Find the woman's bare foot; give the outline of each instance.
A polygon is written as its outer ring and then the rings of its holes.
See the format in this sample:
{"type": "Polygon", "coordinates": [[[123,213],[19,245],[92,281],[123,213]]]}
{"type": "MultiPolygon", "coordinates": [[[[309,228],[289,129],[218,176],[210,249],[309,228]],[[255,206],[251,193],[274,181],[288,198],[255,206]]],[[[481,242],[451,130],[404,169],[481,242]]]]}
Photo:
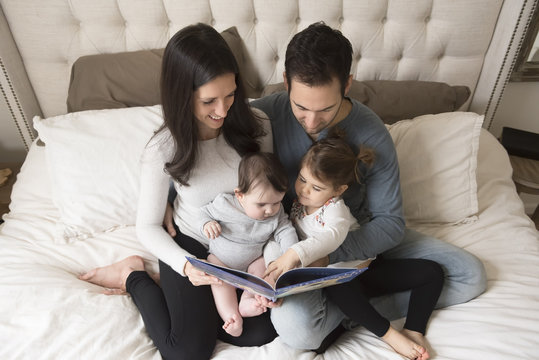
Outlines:
{"type": "Polygon", "coordinates": [[[267,311],[267,308],[262,305],[253,297],[242,296],[238,306],[239,312],[242,317],[254,317],[262,314],[267,311]]]}
{"type": "Polygon", "coordinates": [[[403,334],[390,326],[387,332],[382,338],[385,342],[393,348],[396,352],[409,359],[425,360],[429,359],[429,355],[426,349],[403,334]]]}
{"type": "Polygon", "coordinates": [[[243,330],[243,322],[241,317],[235,314],[233,314],[229,319],[224,322],[223,329],[229,334],[235,337],[239,337],[241,334],[243,330]]]}
{"type": "Polygon", "coordinates": [[[145,269],[143,259],[139,256],[130,256],[116,263],[103,267],[99,267],[91,270],[86,273],[80,275],[79,279],[101,286],[108,289],[103,292],[108,295],[117,295],[126,293],[126,280],[130,273],[134,271],[144,271],[145,269]]]}
{"type": "Polygon", "coordinates": [[[433,354],[432,349],[430,345],[425,337],[422,333],[404,328],[401,332],[402,333],[407,337],[418,344],[424,348],[425,348],[426,352],[429,355],[425,359],[425,357],[420,358],[421,360],[430,358],[429,357],[430,356],[434,356],[436,354],[433,354]]]}

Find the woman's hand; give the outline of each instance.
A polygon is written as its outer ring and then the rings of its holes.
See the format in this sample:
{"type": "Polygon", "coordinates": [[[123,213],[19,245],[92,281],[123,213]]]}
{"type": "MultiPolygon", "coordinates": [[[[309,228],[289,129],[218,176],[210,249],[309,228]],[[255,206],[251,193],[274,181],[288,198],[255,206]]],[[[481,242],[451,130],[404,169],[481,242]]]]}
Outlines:
{"type": "Polygon", "coordinates": [[[204,234],[210,239],[214,239],[220,236],[221,232],[221,227],[220,225],[217,221],[213,220],[204,224],[203,229],[204,234]]]}
{"type": "Polygon", "coordinates": [[[285,272],[300,265],[300,261],[299,257],[293,249],[289,249],[277,259],[269,264],[263,276],[265,280],[273,284],[283,272],[285,272]]]}
{"type": "Polygon", "coordinates": [[[206,274],[206,273],[195,268],[191,263],[187,262],[185,266],[184,271],[189,280],[194,286],[207,285],[221,285],[222,281],[215,277],[211,275],[206,274]]]}
{"type": "Polygon", "coordinates": [[[165,213],[163,221],[163,225],[171,237],[175,237],[176,236],[176,232],[174,227],[173,218],[173,209],[172,205],[168,202],[167,203],[165,213]]]}

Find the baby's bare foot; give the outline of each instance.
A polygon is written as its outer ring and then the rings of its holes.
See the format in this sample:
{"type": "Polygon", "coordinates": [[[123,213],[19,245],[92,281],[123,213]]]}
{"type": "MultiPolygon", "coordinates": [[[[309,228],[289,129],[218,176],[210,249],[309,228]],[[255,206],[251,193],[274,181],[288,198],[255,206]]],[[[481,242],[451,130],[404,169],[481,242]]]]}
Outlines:
{"type": "Polygon", "coordinates": [[[262,314],[267,311],[267,308],[259,303],[254,297],[246,297],[242,296],[238,306],[240,315],[243,317],[254,317],[262,314]]]}
{"type": "Polygon", "coordinates": [[[426,352],[425,353],[427,357],[426,358],[424,354],[419,360],[425,360],[430,358],[430,356],[435,356],[430,345],[425,337],[422,333],[415,331],[407,329],[403,329],[401,332],[407,337],[418,344],[424,348],[425,348],[426,352]]]}
{"type": "Polygon", "coordinates": [[[382,338],[385,342],[393,348],[396,352],[409,359],[425,360],[429,358],[429,354],[425,348],[390,326],[390,327],[386,333],[382,338]]]}
{"type": "Polygon", "coordinates": [[[126,293],[126,288],[125,286],[126,280],[130,273],[134,271],[144,271],[144,262],[142,258],[138,256],[131,256],[119,262],[103,267],[99,267],[91,270],[86,273],[80,275],[79,279],[107,288],[104,293],[109,295],[124,294],[126,293]]]}
{"type": "Polygon", "coordinates": [[[223,329],[229,334],[235,337],[239,337],[241,334],[243,330],[242,325],[242,319],[239,315],[233,314],[229,319],[224,322],[223,329]]]}

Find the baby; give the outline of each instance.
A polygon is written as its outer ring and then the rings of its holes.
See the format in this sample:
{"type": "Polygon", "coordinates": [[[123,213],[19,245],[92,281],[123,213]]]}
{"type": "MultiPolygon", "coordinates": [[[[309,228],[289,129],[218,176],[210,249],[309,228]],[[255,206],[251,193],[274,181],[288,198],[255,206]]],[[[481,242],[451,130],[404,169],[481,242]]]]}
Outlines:
{"type": "MultiPolygon", "coordinates": [[[[288,181],[284,168],[272,153],[259,153],[246,154],[240,162],[238,172],[238,185],[233,194],[221,193],[209,204],[202,208],[201,230],[210,240],[208,262],[248,272],[261,277],[265,270],[265,263],[262,254],[264,246],[272,237],[278,242],[283,252],[298,241],[296,232],[281,204],[283,198],[287,189],[288,181]]],[[[224,322],[223,329],[232,336],[240,336],[243,329],[243,317],[257,316],[266,311],[266,307],[262,306],[251,293],[244,291],[238,304],[236,289],[229,284],[211,285],[218,312],[224,322]]]]}

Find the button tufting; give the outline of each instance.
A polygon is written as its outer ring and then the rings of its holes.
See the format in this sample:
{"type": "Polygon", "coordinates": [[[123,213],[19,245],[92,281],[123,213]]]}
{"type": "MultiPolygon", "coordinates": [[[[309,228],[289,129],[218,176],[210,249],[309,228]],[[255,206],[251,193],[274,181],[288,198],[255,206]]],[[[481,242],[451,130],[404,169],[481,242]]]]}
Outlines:
{"type": "Polygon", "coordinates": [[[387,17],[383,17],[381,20],[381,23],[384,24],[387,22],[387,17]]]}
{"type": "Polygon", "coordinates": [[[258,19],[256,18],[254,18],[253,21],[254,24],[257,24],[258,23],[258,19]]]}
{"type": "Polygon", "coordinates": [[[168,26],[170,27],[174,26],[173,25],[172,21],[168,21],[168,26]]]}
{"type": "Polygon", "coordinates": [[[400,61],[403,57],[402,53],[401,55],[400,53],[397,57],[398,58],[396,59],[400,61]]]}
{"type": "Polygon", "coordinates": [[[210,22],[211,25],[214,26],[215,26],[216,22],[216,20],[212,18],[210,22]]]}
{"type": "Polygon", "coordinates": [[[338,22],[342,24],[344,22],[344,18],[343,17],[339,17],[338,21],[340,21],[338,22]]]}
{"type": "Polygon", "coordinates": [[[274,58],[274,61],[277,62],[279,61],[279,57],[277,54],[274,58]]]}
{"type": "Polygon", "coordinates": [[[299,24],[301,21],[301,20],[298,16],[298,18],[296,18],[295,22],[297,23],[295,24],[299,24]]]}
{"type": "Polygon", "coordinates": [[[431,17],[430,16],[426,16],[424,20],[426,23],[430,21],[431,19],[431,17]]]}

